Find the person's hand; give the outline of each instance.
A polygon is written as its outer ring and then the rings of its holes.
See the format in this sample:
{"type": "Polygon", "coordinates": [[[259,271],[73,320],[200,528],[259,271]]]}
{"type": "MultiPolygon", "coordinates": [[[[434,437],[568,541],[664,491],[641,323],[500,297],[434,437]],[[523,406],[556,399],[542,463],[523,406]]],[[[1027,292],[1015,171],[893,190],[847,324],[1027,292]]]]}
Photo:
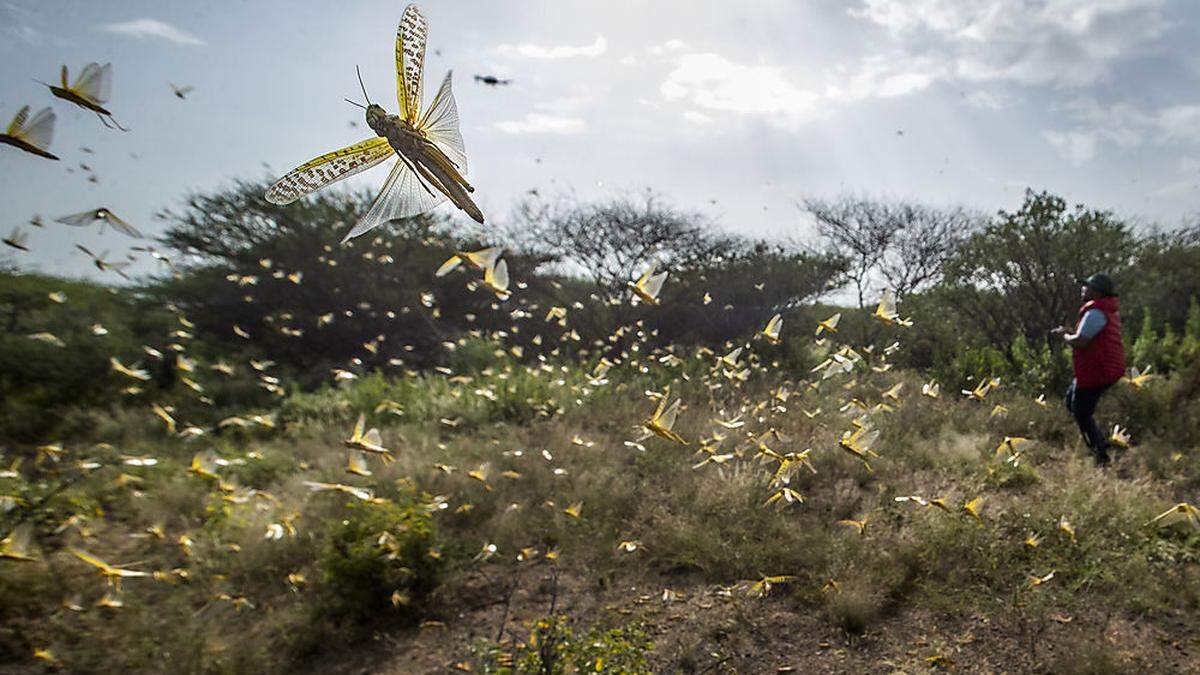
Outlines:
{"type": "Polygon", "coordinates": [[[1062,326],[1054,328],[1050,330],[1050,335],[1058,335],[1065,334],[1067,331],[1066,327],[1062,326]]]}

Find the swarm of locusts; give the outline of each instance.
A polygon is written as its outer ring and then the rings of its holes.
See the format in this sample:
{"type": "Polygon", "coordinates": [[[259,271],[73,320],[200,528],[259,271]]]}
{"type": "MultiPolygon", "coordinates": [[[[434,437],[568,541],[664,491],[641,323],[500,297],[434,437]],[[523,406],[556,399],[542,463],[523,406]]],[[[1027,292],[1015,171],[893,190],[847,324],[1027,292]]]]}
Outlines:
{"type": "MultiPolygon", "coordinates": [[[[548,417],[571,405],[583,406],[622,369],[645,374],[650,363],[679,373],[676,379],[644,392],[644,413],[626,421],[627,433],[618,451],[629,453],[681,453],[681,470],[723,472],[743,465],[755,472],[763,510],[803,509],[807,502],[796,475],[815,474],[840,455],[864,476],[889,459],[878,420],[912,400],[938,399],[943,393],[934,379],[909,396],[900,382],[858,398],[846,395],[840,410],[811,410],[795,404],[807,389],[852,390],[859,373],[886,373],[900,340],[880,349],[840,342],[841,312],[789,335],[782,313],[776,313],[747,341],[730,341],[718,351],[701,348],[692,353],[654,346],[642,321],[618,327],[585,358],[571,321],[574,313],[590,311],[585,305],[546,307],[528,305],[512,285],[500,246],[457,252],[429,274],[430,280],[466,270],[471,288],[490,292],[491,308],[513,318],[507,334],[560,328],[553,354],[566,357],[574,344],[585,366],[541,364],[527,369],[537,377],[545,373],[559,393],[540,410],[548,417]],[[783,383],[757,401],[746,392],[752,375],[774,373],[762,354],[790,340],[814,344],[826,355],[802,380],[783,383]],[[798,416],[836,431],[833,443],[806,445],[780,431],[784,419],[798,416]],[[689,386],[709,393],[708,400],[684,400],[689,386]],[[686,382],[689,360],[700,381],[686,382]],[[570,384],[560,373],[581,371],[570,384]]],[[[287,173],[266,191],[266,199],[281,206],[395,157],[378,196],[342,241],[365,234],[388,221],[426,212],[447,200],[480,224],[485,218],[473,201],[458,113],[448,72],[428,106],[422,107],[422,81],[428,23],[415,4],[407,6],[400,21],[395,44],[399,114],[390,114],[367,97],[364,119],[377,136],[317,157],[287,173]]],[[[368,420],[405,416],[403,405],[384,399],[369,416],[360,414],[335,451],[344,454],[344,478],[300,481],[307,499],[340,499],[369,506],[386,503],[375,477],[406,451],[404,438],[388,438],[368,420]]],[[[198,373],[206,370],[222,378],[247,367],[259,387],[282,398],[289,384],[273,373],[271,361],[207,362],[188,347],[194,325],[182,310],[172,306],[178,325],[172,326],[169,351],[145,346],[144,362],[108,358],[127,395],[138,395],[152,377],[147,363],[169,361],[198,402],[212,404],[198,373]]],[[[231,469],[257,459],[253,447],[238,456],[199,447],[178,475],[223,504],[250,505],[268,515],[261,538],[273,543],[295,538],[302,525],[302,504],[283,505],[279,496],[238,484],[231,469]]],[[[94,573],[99,607],[118,612],[128,588],[150,583],[177,583],[189,579],[188,561],[200,556],[191,531],[166,534],[167,527],[156,524],[138,536],[178,550],[183,562],[172,569],[143,569],[120,552],[71,547],[70,563],[94,573]]],[[[284,433],[273,414],[249,410],[208,427],[191,422],[163,401],[149,401],[146,407],[169,437],[201,444],[229,429],[252,429],[266,435],[284,433]]],[[[647,260],[629,274],[625,293],[595,302],[639,304],[651,313],[669,302],[688,302],[670,294],[670,271],[661,260],[647,260]]],[[[116,124],[107,108],[112,67],[89,64],[69,86],[65,66],[53,94],[116,124]]],[[[979,494],[955,497],[929,492],[895,496],[893,501],[974,526],[988,527],[987,504],[979,494]]],[[[111,466],[120,471],[119,488],[135,491],[143,473],[161,470],[159,457],[109,448],[74,460],[81,477],[111,466]]],[[[30,117],[26,106],[17,113],[0,141],[48,160],[55,116],[49,107],[30,117]]],[[[33,521],[24,517],[0,538],[0,566],[43,563],[33,521]]],[[[475,379],[444,369],[456,400],[497,399],[508,374],[489,370],[475,379]]],[[[461,467],[429,459],[439,473],[466,475],[477,489],[492,492],[523,478],[518,471],[493,472],[490,463],[461,467]]],[[[75,228],[98,224],[139,239],[142,232],[104,207],[56,219],[75,228]]],[[[797,580],[782,570],[752,570],[736,588],[752,598],[797,580]]],[[[870,319],[899,335],[913,323],[899,314],[897,294],[885,289],[870,319]]],[[[1035,439],[1005,435],[995,449],[996,460],[1016,467],[1037,443],[1035,439]]],[[[1147,526],[1200,525],[1200,510],[1182,501],[1151,520],[1147,526]]],[[[872,512],[831,520],[847,536],[868,537],[878,517],[872,512]]],[[[212,597],[240,611],[254,611],[253,588],[223,588],[212,597]]],[[[989,405],[1002,382],[989,376],[961,394],[971,404],[989,405]]],[[[1029,590],[1054,582],[1055,571],[1033,573],[1041,533],[1030,533],[1024,543],[1031,552],[1029,590]]],[[[617,547],[623,556],[653,547],[655,532],[632,532],[617,547]]],[[[80,247],[98,269],[122,274],[129,263],[80,247]]],[[[62,445],[48,441],[37,449],[37,464],[69,461],[62,445]]],[[[531,549],[507,552],[486,541],[476,560],[483,562],[511,553],[518,561],[532,558],[531,549]]],[[[546,500],[559,515],[586,522],[588,505],[578,500],[565,505],[546,500]]],[[[88,515],[80,512],[57,528],[88,542],[88,515]]],[[[52,332],[40,331],[27,338],[60,349],[71,347],[52,332]]],[[[1080,535],[1067,513],[1058,521],[1059,536],[1074,542],[1080,535]]],[[[0,480],[18,478],[26,468],[20,458],[0,468],[0,480]]],[[[332,371],[332,381],[343,384],[358,377],[354,363],[332,371]]],[[[25,234],[17,229],[3,241],[11,248],[27,251],[25,234]]],[[[1128,382],[1138,390],[1149,385],[1151,374],[1133,369],[1128,382]]],[[[302,274],[274,269],[276,278],[301,286],[302,274]]],[[[308,582],[295,572],[285,581],[298,593],[308,582]]],[[[448,499],[438,495],[428,507],[436,513],[449,509],[448,499]]],[[[420,303],[438,317],[433,293],[424,292],[420,303]]],[[[228,281],[252,289],[257,278],[233,275],[228,281]]],[[[5,512],[25,506],[6,494],[0,497],[5,512]]],[[[39,645],[34,653],[46,662],[56,660],[49,646],[39,645]]],[[[571,445],[587,449],[596,444],[576,434],[571,445]]],[[[234,325],[234,338],[250,340],[251,332],[234,325]]],[[[170,259],[150,247],[141,249],[171,266],[170,259]]],[[[1128,445],[1128,432],[1117,427],[1113,438],[1128,445]]],[[[455,417],[438,420],[448,430],[459,426],[455,417]]],[[[544,551],[539,557],[558,562],[557,551],[544,551]]],[[[455,512],[468,513],[473,505],[464,499],[455,512]]],[[[840,582],[831,578],[824,590],[836,593],[840,582]]],[[[363,346],[374,353],[382,348],[378,339],[363,346]]],[[[70,300],[59,293],[49,299],[62,305],[70,300]]],[[[107,330],[96,322],[92,334],[102,336],[107,330]]],[[[990,415],[1004,416],[1003,406],[995,405],[990,415]]],[[[171,88],[180,99],[191,90],[171,88]]],[[[272,271],[272,260],[262,259],[261,267],[272,271]]],[[[354,316],[353,302],[341,314],[354,316]]],[[[407,601],[397,590],[396,606],[407,601]]]]}

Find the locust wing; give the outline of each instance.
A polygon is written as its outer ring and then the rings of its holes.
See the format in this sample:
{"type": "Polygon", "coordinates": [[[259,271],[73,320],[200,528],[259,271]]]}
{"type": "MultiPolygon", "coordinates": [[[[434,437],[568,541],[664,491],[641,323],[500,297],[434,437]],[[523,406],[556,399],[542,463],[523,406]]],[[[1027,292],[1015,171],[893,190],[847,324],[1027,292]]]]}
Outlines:
{"type": "Polygon", "coordinates": [[[307,194],[373,167],[395,153],[385,137],[375,137],[320,156],[292,170],[268,189],[265,196],[269,202],[280,205],[286,205],[307,194]]]}
{"type": "Polygon", "coordinates": [[[410,4],[405,9],[397,30],[396,41],[396,58],[398,97],[401,117],[416,127],[420,114],[422,94],[422,77],[428,29],[428,22],[415,4],[410,4]]]}
{"type": "Polygon", "coordinates": [[[111,94],[112,68],[111,62],[101,66],[96,63],[89,63],[83,68],[70,88],[74,92],[99,104],[107,103],[111,94]]]}
{"type": "Polygon", "coordinates": [[[83,212],[69,215],[55,219],[55,222],[78,227],[86,226],[95,222],[97,213],[95,209],[83,212]]]}
{"type": "MultiPolygon", "coordinates": [[[[32,117],[26,126],[23,119],[21,128],[15,129],[10,124],[9,135],[15,136],[40,149],[47,150],[53,138],[53,129],[56,118],[55,114],[49,106],[41,110],[32,117]]],[[[22,112],[28,109],[23,107],[22,112]]],[[[16,121],[14,118],[14,126],[16,121]]]]}
{"type": "Polygon", "coordinates": [[[462,175],[467,175],[467,161],[464,141],[460,129],[460,120],[455,100],[451,89],[452,71],[448,71],[435,96],[416,127],[444,153],[462,175]]]}
{"type": "Polygon", "coordinates": [[[27,120],[30,107],[27,105],[20,108],[7,128],[5,134],[14,137],[20,136],[23,132],[24,127],[27,120]]]}
{"type": "Polygon", "coordinates": [[[144,236],[133,226],[110,211],[105,210],[106,219],[114,228],[131,237],[136,238],[144,238],[144,236]]]}
{"type": "Polygon", "coordinates": [[[426,212],[446,201],[447,197],[439,190],[426,185],[402,157],[393,167],[381,191],[368,211],[343,239],[343,243],[372,229],[387,221],[411,216],[426,212]]]}

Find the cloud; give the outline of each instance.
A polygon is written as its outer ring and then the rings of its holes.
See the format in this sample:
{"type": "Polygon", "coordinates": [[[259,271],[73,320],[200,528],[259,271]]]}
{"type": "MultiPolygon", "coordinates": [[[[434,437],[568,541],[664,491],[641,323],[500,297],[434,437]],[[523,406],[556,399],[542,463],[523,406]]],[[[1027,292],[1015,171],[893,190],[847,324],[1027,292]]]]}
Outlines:
{"type": "Polygon", "coordinates": [[[1068,160],[1075,166],[1079,166],[1091,160],[1096,156],[1099,143],[1099,136],[1095,132],[1087,131],[1069,131],[1063,132],[1051,130],[1047,130],[1042,133],[1043,138],[1052,145],[1059,155],[1068,160]]]}
{"type": "Polygon", "coordinates": [[[503,121],[495,123],[495,127],[502,132],[510,134],[555,134],[562,135],[583,133],[587,126],[585,121],[579,118],[563,117],[530,112],[523,120],[503,121]]]}
{"type": "Polygon", "coordinates": [[[29,46],[37,46],[41,44],[42,40],[41,32],[32,26],[25,24],[15,24],[4,27],[4,32],[13,38],[29,46]]]}
{"type": "Polygon", "coordinates": [[[685,101],[697,107],[715,110],[747,114],[772,115],[774,122],[784,126],[794,126],[795,122],[814,115],[819,95],[794,84],[786,77],[782,68],[763,65],[748,66],[733,62],[715,53],[685,54],[678,58],[676,65],[659,88],[666,101],[685,101]]]}
{"type": "MultiPolygon", "coordinates": [[[[38,23],[39,15],[35,12],[10,2],[4,2],[0,7],[0,15],[3,19],[1,33],[10,37],[14,42],[18,42],[26,46],[39,46],[45,41],[43,33],[31,23],[38,23]]],[[[2,48],[7,49],[19,49],[22,45],[14,44],[4,44],[2,48]]]]}
{"type": "Polygon", "coordinates": [[[198,37],[159,20],[147,18],[143,18],[126,22],[102,25],[99,29],[109,32],[127,35],[139,38],[157,38],[181,45],[197,46],[207,44],[198,37]]]}
{"type": "Polygon", "coordinates": [[[1170,199],[1184,197],[1191,198],[1200,193],[1200,159],[1189,156],[1184,156],[1177,159],[1176,166],[1177,171],[1182,177],[1164,184],[1145,194],[1150,198],[1166,198],[1170,199]]]}
{"type": "Polygon", "coordinates": [[[1125,149],[1142,146],[1157,123],[1155,115],[1145,113],[1130,103],[1120,103],[1104,106],[1091,99],[1078,99],[1056,109],[1074,121],[1075,128],[1068,131],[1051,130],[1043,132],[1043,137],[1065,158],[1078,165],[1093,159],[1104,145],[1125,149]]]}
{"type": "Polygon", "coordinates": [[[982,90],[978,90],[965,95],[964,99],[967,104],[976,108],[988,110],[999,110],[1005,107],[1005,103],[1003,99],[994,93],[982,90]]]}
{"type": "Polygon", "coordinates": [[[851,15],[885,28],[899,46],[900,54],[892,59],[900,69],[905,61],[918,57],[940,63],[941,76],[969,81],[1010,81],[1026,84],[1048,84],[1061,87],[1084,87],[1109,77],[1116,63],[1152,48],[1169,26],[1163,10],[1164,0],[1050,0],[1016,3],[1006,0],[864,0],[860,8],[848,10],[851,15]]]}
{"type": "Polygon", "coordinates": [[[917,93],[927,88],[945,74],[936,63],[924,58],[910,59],[893,55],[876,55],[864,58],[853,72],[843,67],[835,70],[835,82],[826,88],[825,97],[840,102],[851,102],[874,97],[887,98],[917,93]]]}
{"type": "Polygon", "coordinates": [[[591,106],[595,100],[595,96],[585,92],[534,103],[534,107],[540,111],[548,113],[561,115],[577,111],[591,106]]]}
{"type": "Polygon", "coordinates": [[[607,48],[607,41],[602,35],[598,35],[592,45],[576,46],[562,45],[548,47],[529,43],[517,44],[503,44],[496,48],[498,52],[506,56],[539,59],[559,59],[581,57],[596,57],[604,54],[607,48]]]}
{"type": "Polygon", "coordinates": [[[1200,138],[1200,105],[1178,105],[1166,108],[1158,113],[1155,121],[1162,134],[1163,138],[1169,140],[1184,140],[1194,142],[1200,138]]]}
{"type": "Polygon", "coordinates": [[[652,46],[647,48],[647,52],[653,55],[660,56],[669,52],[673,52],[680,51],[686,48],[687,44],[683,41],[679,39],[670,39],[664,43],[652,46]]]}
{"type": "Polygon", "coordinates": [[[1193,197],[1200,192],[1200,178],[1193,177],[1169,182],[1154,190],[1147,192],[1146,196],[1153,199],[1171,199],[1183,197],[1193,197]]]}
{"type": "Polygon", "coordinates": [[[683,117],[689,122],[700,125],[706,125],[710,124],[714,121],[713,118],[697,111],[689,110],[684,112],[683,117]]]}

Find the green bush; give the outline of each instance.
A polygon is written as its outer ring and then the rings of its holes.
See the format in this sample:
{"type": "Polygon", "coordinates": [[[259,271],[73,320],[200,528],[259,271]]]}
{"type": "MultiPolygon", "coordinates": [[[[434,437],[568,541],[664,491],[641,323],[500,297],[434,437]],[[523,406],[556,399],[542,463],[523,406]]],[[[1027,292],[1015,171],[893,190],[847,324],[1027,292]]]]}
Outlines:
{"type": "Polygon", "coordinates": [[[320,613],[327,618],[354,623],[362,623],[393,607],[409,619],[417,617],[423,600],[439,584],[442,562],[428,554],[435,543],[435,529],[430,513],[414,495],[402,495],[393,503],[354,502],[348,506],[341,521],[332,526],[327,546],[319,562],[322,577],[320,613]]]}
{"type": "Polygon", "coordinates": [[[486,642],[473,648],[481,673],[501,675],[522,674],[552,674],[594,672],[608,672],[635,675],[652,672],[645,655],[655,647],[643,627],[637,624],[608,629],[593,626],[583,633],[577,633],[563,614],[540,619],[532,625],[529,641],[518,644],[511,652],[496,644],[486,642]]]}

